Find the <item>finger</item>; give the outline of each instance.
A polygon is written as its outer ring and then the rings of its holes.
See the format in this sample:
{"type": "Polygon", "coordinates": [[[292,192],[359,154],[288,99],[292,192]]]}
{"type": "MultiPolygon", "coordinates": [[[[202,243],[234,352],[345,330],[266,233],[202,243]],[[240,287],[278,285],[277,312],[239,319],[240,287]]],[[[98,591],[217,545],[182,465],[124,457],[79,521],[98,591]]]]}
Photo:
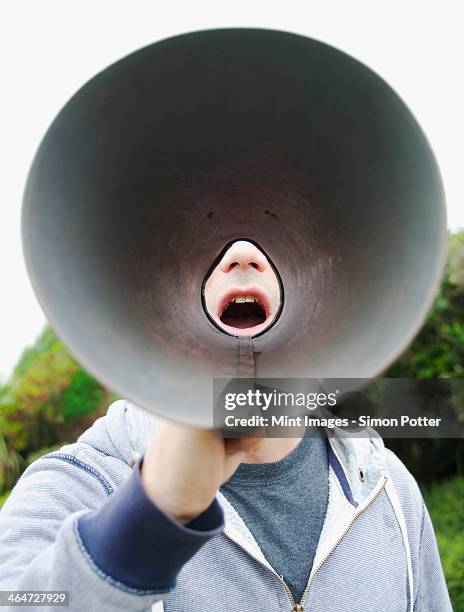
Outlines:
{"type": "Polygon", "coordinates": [[[227,454],[242,453],[247,453],[256,448],[262,442],[262,437],[245,437],[241,438],[234,438],[225,440],[225,449],[227,454]]]}

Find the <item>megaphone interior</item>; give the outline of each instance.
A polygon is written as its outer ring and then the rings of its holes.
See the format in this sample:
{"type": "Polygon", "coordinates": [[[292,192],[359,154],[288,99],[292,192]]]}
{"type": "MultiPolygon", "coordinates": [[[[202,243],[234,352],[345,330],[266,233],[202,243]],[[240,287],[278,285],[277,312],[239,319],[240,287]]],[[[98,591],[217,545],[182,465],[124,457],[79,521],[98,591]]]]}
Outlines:
{"type": "Polygon", "coordinates": [[[23,206],[23,239],[26,262],[35,291],[54,329],[85,368],[118,393],[150,411],[187,424],[206,427],[212,424],[212,379],[238,376],[277,377],[370,377],[380,373],[405,347],[421,325],[438,285],[443,267],[446,236],[444,197],[439,171],[427,139],[405,104],[383,80],[363,64],[335,48],[303,36],[264,29],[224,29],[188,33],[153,44],[118,61],[85,84],[58,114],[40,145],[28,177],[23,206]],[[284,298],[279,318],[260,336],[239,338],[218,329],[204,311],[201,293],[206,276],[225,246],[239,239],[258,244],[278,271],[284,298]]]}

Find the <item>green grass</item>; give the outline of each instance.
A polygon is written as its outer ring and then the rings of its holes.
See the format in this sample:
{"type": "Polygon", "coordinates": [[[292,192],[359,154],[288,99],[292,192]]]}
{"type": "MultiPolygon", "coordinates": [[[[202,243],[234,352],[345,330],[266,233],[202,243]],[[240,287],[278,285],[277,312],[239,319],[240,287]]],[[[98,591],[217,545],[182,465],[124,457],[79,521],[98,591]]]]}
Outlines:
{"type": "Polygon", "coordinates": [[[2,507],[8,497],[10,493],[10,491],[7,491],[0,494],[0,508],[2,507]]]}
{"type": "Polygon", "coordinates": [[[460,476],[445,482],[435,484],[424,491],[424,497],[433,522],[445,575],[453,606],[454,612],[464,612],[464,477],[460,476]]]}

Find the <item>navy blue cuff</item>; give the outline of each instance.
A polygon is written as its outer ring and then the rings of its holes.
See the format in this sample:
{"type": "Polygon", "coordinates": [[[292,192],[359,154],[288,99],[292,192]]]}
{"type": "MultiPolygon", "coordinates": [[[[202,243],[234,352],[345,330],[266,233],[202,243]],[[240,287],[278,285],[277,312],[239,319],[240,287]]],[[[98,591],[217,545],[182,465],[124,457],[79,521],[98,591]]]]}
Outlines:
{"type": "Polygon", "coordinates": [[[78,520],[78,530],[85,547],[95,563],[101,570],[114,579],[132,588],[165,591],[175,586],[177,575],[185,563],[208,541],[224,529],[223,513],[216,499],[212,503],[203,513],[184,526],[176,522],[159,510],[146,494],[141,482],[140,468],[142,460],[135,467],[128,481],[114,492],[105,504],[98,509],[82,515],[78,520]]]}

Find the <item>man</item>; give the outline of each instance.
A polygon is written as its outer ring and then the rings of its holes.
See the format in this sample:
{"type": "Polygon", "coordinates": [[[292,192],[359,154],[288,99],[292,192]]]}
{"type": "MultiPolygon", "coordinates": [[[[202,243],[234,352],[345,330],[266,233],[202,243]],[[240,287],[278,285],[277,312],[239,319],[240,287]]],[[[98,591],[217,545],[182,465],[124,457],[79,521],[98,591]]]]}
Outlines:
{"type": "MultiPolygon", "coordinates": [[[[451,609],[430,519],[414,478],[378,437],[352,439],[298,431],[290,438],[249,438],[225,440],[214,431],[196,430],[158,419],[127,401],[118,401],[77,442],[39,459],[25,471],[0,514],[0,589],[69,591],[69,610],[164,610],[170,612],[303,610],[348,612],[445,611],[451,609]]],[[[204,302],[209,318],[226,333],[242,336],[263,333],[277,319],[282,298],[279,278],[266,256],[251,242],[238,241],[229,246],[204,286],[204,302]]]]}

